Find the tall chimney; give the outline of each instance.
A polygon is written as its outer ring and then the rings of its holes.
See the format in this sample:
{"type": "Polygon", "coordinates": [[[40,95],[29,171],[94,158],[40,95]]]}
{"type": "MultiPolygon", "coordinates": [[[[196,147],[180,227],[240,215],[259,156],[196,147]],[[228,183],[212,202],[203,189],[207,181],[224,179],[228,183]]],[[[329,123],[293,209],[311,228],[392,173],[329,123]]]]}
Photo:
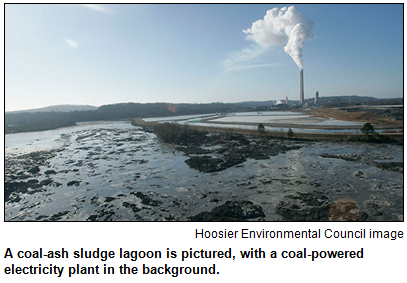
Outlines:
{"type": "Polygon", "coordinates": [[[300,74],[300,104],[303,104],[304,102],[304,90],[303,75],[303,69],[301,69],[300,74]]]}

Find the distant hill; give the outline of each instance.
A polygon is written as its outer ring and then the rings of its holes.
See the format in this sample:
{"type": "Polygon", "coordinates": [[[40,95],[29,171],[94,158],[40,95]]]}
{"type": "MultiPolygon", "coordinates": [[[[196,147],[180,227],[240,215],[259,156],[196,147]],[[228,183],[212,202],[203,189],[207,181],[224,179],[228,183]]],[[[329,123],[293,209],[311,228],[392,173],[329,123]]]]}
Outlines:
{"type": "MultiPolygon", "coordinates": [[[[337,96],[325,97],[321,96],[319,97],[319,101],[323,102],[344,103],[364,103],[370,101],[374,101],[378,100],[377,98],[364,96],[358,96],[352,95],[354,96],[337,96]]],[[[309,99],[311,100],[315,99],[313,98],[309,99]]]]}
{"type": "Polygon", "coordinates": [[[235,104],[249,107],[265,106],[268,105],[274,105],[276,104],[276,100],[270,100],[268,101],[248,101],[238,102],[235,104]]]}
{"type": "Polygon", "coordinates": [[[99,108],[94,106],[88,105],[70,105],[66,104],[68,105],[57,105],[49,106],[41,108],[32,109],[16,111],[8,111],[5,113],[26,113],[45,112],[64,112],[77,111],[96,110],[99,108]]]}
{"type": "MultiPolygon", "coordinates": [[[[322,106],[329,107],[338,107],[362,105],[403,105],[403,98],[398,98],[380,99],[372,97],[352,96],[336,96],[334,97],[319,97],[319,101],[318,104],[322,106]]],[[[313,97],[312,99],[306,99],[309,103],[314,101],[313,97]]]]}
{"type": "MultiPolygon", "coordinates": [[[[111,108],[121,108],[125,105],[125,108],[131,108],[135,106],[146,108],[156,107],[160,105],[171,105],[174,103],[117,103],[119,104],[104,105],[100,107],[97,107],[89,105],[56,105],[40,108],[16,111],[6,111],[7,114],[22,113],[49,112],[67,112],[76,111],[101,110],[105,110],[111,108]]],[[[267,101],[246,101],[230,103],[215,103],[193,104],[186,103],[174,104],[185,110],[190,107],[190,111],[186,111],[185,115],[190,114],[196,114],[197,108],[200,110],[198,114],[204,111],[218,111],[221,109],[211,109],[220,107],[227,111],[236,111],[243,110],[240,108],[252,108],[276,105],[276,100],[269,100],[267,101]]],[[[378,99],[373,97],[351,96],[340,96],[328,97],[320,96],[319,99],[320,104],[366,104],[370,105],[379,104],[402,104],[402,98],[388,99],[378,99]]],[[[290,105],[293,104],[298,103],[298,100],[289,100],[290,105]]],[[[314,98],[307,98],[306,101],[314,101],[314,98]]],[[[151,115],[144,114],[146,117],[151,115]]]]}
{"type": "MultiPolygon", "coordinates": [[[[370,105],[373,104],[400,104],[400,98],[390,99],[379,99],[374,97],[362,96],[358,96],[355,95],[351,96],[319,96],[319,102],[321,105],[332,104],[357,104],[355,105],[366,104],[370,105]]],[[[271,106],[276,104],[277,100],[270,100],[266,101],[246,101],[234,103],[237,105],[249,107],[271,106]]],[[[298,103],[299,101],[294,99],[290,99],[288,104],[292,105],[298,103]]],[[[310,98],[306,98],[305,101],[310,102],[314,102],[314,97],[310,98]]],[[[285,100],[282,100],[283,104],[285,104],[285,100]]]]}

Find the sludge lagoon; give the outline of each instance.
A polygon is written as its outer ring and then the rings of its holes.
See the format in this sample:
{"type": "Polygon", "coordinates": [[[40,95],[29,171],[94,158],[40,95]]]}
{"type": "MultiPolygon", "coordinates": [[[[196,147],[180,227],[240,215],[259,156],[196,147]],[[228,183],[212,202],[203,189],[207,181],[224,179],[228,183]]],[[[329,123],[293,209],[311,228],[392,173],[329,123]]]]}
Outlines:
{"type": "Polygon", "coordinates": [[[5,165],[5,221],[331,221],[403,221],[403,146],[394,144],[380,144],[325,141],[306,141],[267,139],[235,135],[209,134],[198,143],[175,145],[163,143],[152,133],[133,126],[126,122],[111,122],[107,123],[85,123],[72,127],[38,133],[6,134],[5,165]]]}

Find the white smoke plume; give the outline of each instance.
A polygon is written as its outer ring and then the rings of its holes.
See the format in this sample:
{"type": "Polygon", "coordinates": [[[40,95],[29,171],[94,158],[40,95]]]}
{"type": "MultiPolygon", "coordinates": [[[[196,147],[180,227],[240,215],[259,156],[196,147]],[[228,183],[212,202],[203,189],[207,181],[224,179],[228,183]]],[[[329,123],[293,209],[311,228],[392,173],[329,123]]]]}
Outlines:
{"type": "Polygon", "coordinates": [[[297,12],[294,6],[289,6],[291,7],[275,8],[268,10],[264,18],[253,23],[251,28],[242,31],[247,34],[247,38],[257,43],[261,46],[265,48],[272,46],[285,44],[284,49],[286,53],[290,55],[301,71],[303,67],[302,50],[305,40],[313,38],[312,30],[313,26],[313,22],[301,14],[297,12]]]}

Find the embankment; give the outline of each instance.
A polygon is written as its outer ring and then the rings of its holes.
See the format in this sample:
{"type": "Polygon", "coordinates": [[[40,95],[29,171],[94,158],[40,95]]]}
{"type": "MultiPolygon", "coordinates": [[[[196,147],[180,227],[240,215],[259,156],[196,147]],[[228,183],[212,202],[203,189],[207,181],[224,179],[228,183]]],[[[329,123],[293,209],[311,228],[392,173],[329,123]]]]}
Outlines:
{"type": "MultiPolygon", "coordinates": [[[[266,131],[262,133],[258,130],[235,128],[231,127],[229,128],[225,127],[221,127],[196,125],[180,125],[186,127],[193,130],[207,132],[222,133],[245,134],[249,135],[275,137],[287,138],[287,132],[279,131],[266,131]]],[[[362,133],[304,133],[294,132],[293,139],[318,140],[362,140],[366,139],[366,135],[362,133]]],[[[147,122],[140,118],[136,118],[131,120],[131,124],[135,126],[149,127],[153,128],[160,123],[154,122],[147,122]]],[[[382,135],[389,138],[396,140],[403,143],[403,133],[383,133],[382,135]]]]}

